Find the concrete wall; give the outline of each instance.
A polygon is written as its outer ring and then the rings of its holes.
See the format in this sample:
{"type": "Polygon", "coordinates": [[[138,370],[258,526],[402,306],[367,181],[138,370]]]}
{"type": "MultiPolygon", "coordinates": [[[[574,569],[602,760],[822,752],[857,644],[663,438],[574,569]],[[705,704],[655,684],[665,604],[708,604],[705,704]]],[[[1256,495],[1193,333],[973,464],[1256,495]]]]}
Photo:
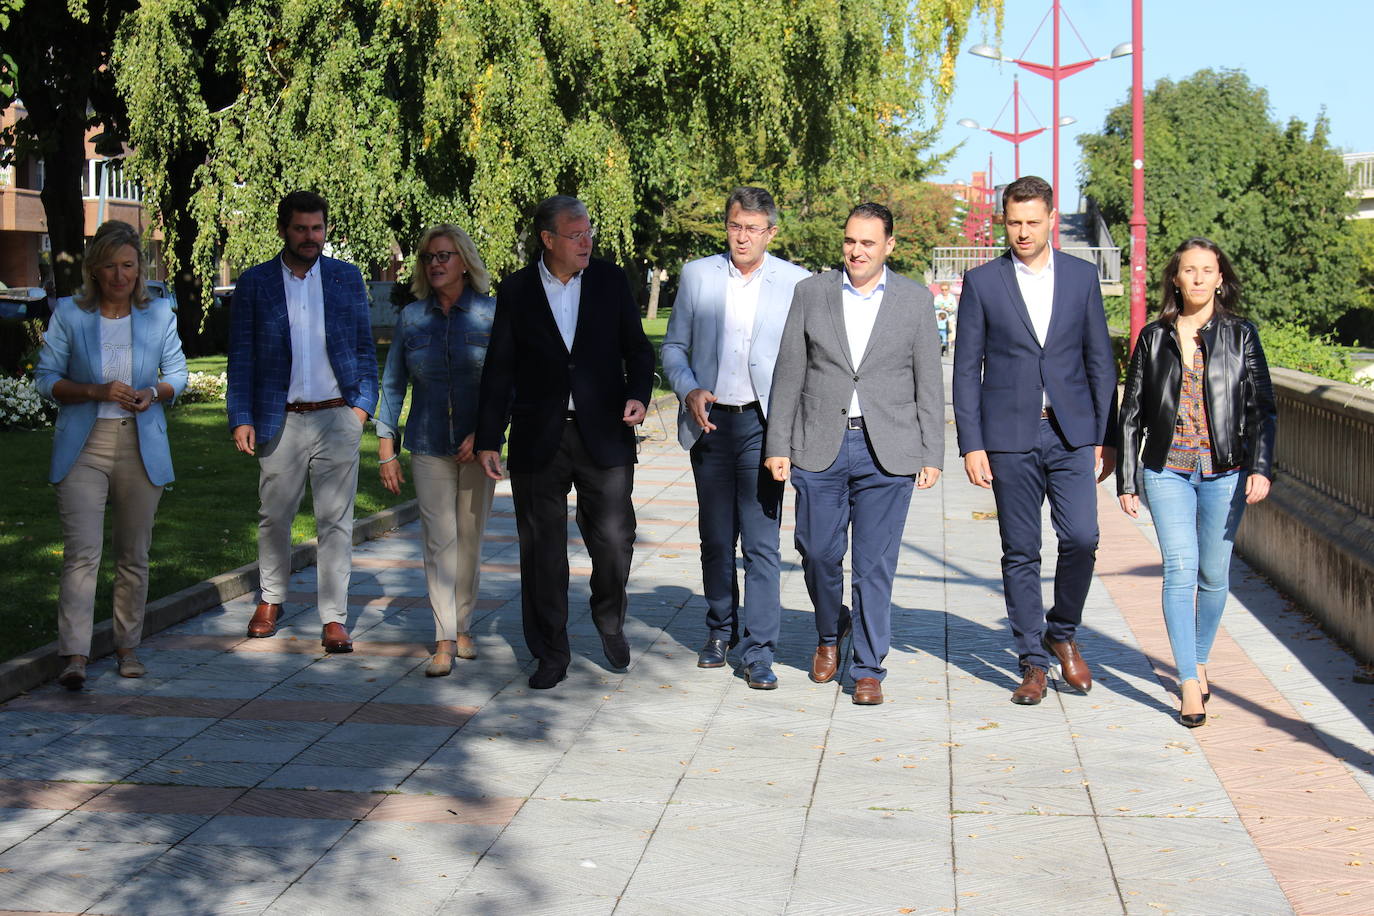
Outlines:
{"type": "Polygon", "coordinates": [[[1287,592],[1299,607],[1319,618],[1326,630],[1346,642],[1365,662],[1374,662],[1374,391],[1284,369],[1273,369],[1273,377],[1279,417],[1276,479],[1269,500],[1248,508],[1236,542],[1242,556],[1287,592]]]}

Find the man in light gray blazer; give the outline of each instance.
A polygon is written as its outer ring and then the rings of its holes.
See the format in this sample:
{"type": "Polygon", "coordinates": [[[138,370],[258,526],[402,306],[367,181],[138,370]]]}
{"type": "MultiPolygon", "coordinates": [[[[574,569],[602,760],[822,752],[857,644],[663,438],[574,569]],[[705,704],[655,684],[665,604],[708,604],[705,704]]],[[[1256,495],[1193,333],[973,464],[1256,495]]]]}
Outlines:
{"type": "Polygon", "coordinates": [[[765,464],[777,480],[792,479],[796,490],[796,543],[815,614],[819,644],[812,662],[811,679],[822,684],[835,678],[838,668],[838,644],[852,624],[854,635],[850,670],[855,679],[854,704],[882,704],[883,661],[889,649],[892,584],[913,485],[922,490],[934,486],[940,475],[944,449],[943,391],[939,342],[930,290],[884,266],[895,245],[891,212],[882,205],[865,202],[851,211],[844,230],[844,269],[819,275],[797,285],[776,363],[765,464]],[[852,530],[852,612],[842,606],[843,559],[852,530]]]}
{"type": "Polygon", "coordinates": [[[690,451],[698,499],[704,592],[707,602],[707,639],[697,658],[699,668],[725,667],[728,649],[740,640],[742,667],[750,688],[773,689],[778,683],[771,667],[780,629],[780,514],[783,486],[762,468],[763,440],[775,359],[795,284],[809,275],[805,269],[767,254],[766,248],[777,232],[777,208],[770,194],[761,188],[739,187],[728,196],[725,212],[728,251],[685,264],[662,348],[662,364],[670,385],[679,398],[679,442],[690,451]],[[745,573],[743,613],[735,567],[736,541],[743,556],[745,573]]]}

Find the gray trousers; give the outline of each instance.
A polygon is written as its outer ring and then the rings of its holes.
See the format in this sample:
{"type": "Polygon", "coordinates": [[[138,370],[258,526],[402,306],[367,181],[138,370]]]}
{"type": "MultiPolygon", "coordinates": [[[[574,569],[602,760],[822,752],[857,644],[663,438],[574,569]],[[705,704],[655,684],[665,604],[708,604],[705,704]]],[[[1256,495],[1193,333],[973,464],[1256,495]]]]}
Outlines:
{"type": "Polygon", "coordinates": [[[56,486],[58,506],[64,537],[64,561],[59,596],[59,655],[90,655],[97,576],[102,558],[104,518],[107,505],[113,507],[112,544],[115,556],[115,574],[113,590],[113,633],[115,648],[132,649],[140,644],[148,584],[148,556],[155,513],[163,490],[149,481],[141,457],[136,422],[132,419],[98,419],[73,467],[56,486]]]}
{"type": "Polygon", "coordinates": [[[352,409],[346,406],[302,413],[287,412],[282,430],[260,452],[259,558],[261,601],[281,605],[286,599],[290,575],[291,527],[309,479],[318,539],[317,562],[317,604],[322,624],[347,622],[347,595],[350,581],[354,504],[357,487],[359,444],[364,426],[352,409]]]}
{"type": "Polygon", "coordinates": [[[458,463],[451,457],[411,454],[411,465],[424,537],[424,561],[429,599],[434,615],[436,640],[455,640],[458,634],[466,634],[478,595],[482,538],[491,507],[495,484],[476,462],[458,463]]]}

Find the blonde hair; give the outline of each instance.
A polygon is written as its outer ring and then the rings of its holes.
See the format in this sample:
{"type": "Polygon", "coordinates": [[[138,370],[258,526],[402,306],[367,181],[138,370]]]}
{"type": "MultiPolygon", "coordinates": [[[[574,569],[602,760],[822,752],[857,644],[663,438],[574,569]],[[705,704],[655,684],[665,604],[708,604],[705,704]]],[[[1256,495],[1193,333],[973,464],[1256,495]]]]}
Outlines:
{"type": "Polygon", "coordinates": [[[101,290],[96,275],[96,270],[111,260],[118,249],[129,245],[136,251],[137,273],[130,303],[145,309],[151,300],[146,287],[144,254],[139,233],[128,223],[118,220],[109,220],[101,225],[87,246],[82,264],[83,286],[73,297],[74,302],[85,311],[94,311],[100,306],[101,290]]]}
{"type": "Polygon", "coordinates": [[[420,254],[424,253],[432,241],[440,237],[447,237],[454,245],[466,268],[467,284],[480,294],[485,295],[490,291],[490,276],[471,238],[459,227],[453,224],[444,223],[432,226],[424,231],[417,246],[413,266],[411,292],[420,300],[428,299],[432,293],[432,287],[420,259],[420,254]]]}

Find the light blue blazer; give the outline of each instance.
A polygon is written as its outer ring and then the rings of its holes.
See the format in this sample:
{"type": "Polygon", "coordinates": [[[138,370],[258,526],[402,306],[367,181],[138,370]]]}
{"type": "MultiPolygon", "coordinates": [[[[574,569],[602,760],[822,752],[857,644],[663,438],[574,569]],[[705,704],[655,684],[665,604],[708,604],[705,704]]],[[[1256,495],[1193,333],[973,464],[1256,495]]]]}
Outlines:
{"type": "MultiPolygon", "coordinates": [[[[714,391],[717,383],[721,333],[725,323],[725,307],[729,257],[724,253],[690,261],[683,268],[662,349],[662,363],[668,384],[682,402],[696,387],[714,391]]],[[[763,272],[749,356],[749,373],[766,418],[775,362],[796,284],[811,275],[806,269],[768,254],[760,268],[763,272]]],[[[679,412],[678,423],[679,443],[690,450],[702,433],[684,406],[679,412]]]]}
{"type": "MultiPolygon", "coordinates": [[[[59,299],[47,330],[34,379],[40,394],[53,400],[53,386],[63,379],[82,384],[103,384],[99,312],[83,310],[70,297],[59,299]]],[[[161,380],[174,388],[173,401],[183,391],[189,374],[177,330],[176,316],[168,299],[156,299],[143,308],[132,308],[133,388],[149,388],[161,380]]],[[[56,423],[49,480],[54,484],[63,480],[80,454],[97,419],[98,403],[92,401],[61,405],[56,423]]],[[[161,400],[135,416],[142,459],[150,482],[160,487],[174,480],[163,405],[161,400]]]]}

